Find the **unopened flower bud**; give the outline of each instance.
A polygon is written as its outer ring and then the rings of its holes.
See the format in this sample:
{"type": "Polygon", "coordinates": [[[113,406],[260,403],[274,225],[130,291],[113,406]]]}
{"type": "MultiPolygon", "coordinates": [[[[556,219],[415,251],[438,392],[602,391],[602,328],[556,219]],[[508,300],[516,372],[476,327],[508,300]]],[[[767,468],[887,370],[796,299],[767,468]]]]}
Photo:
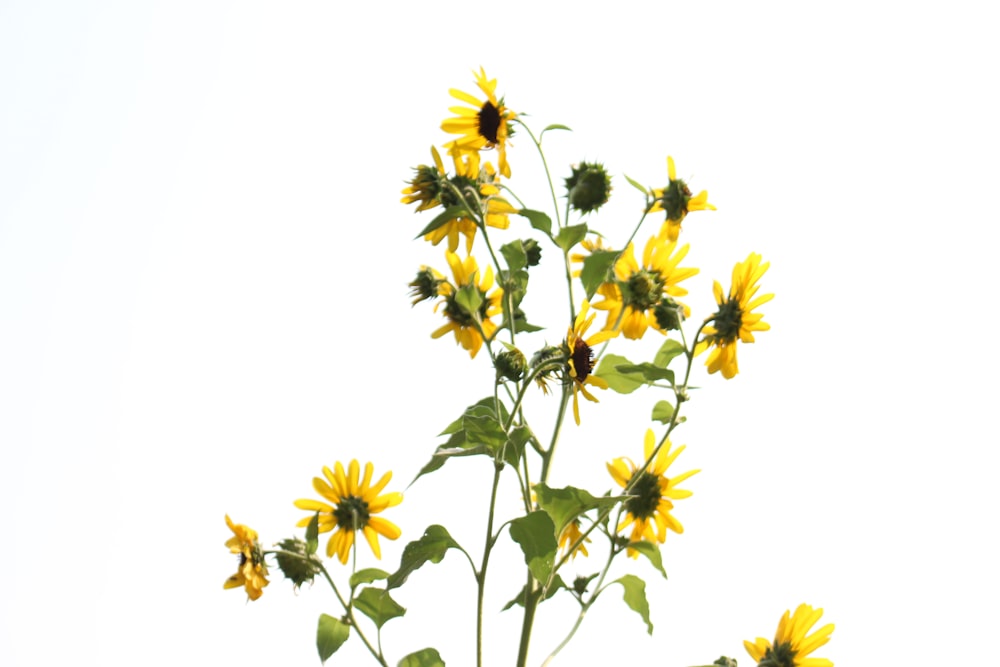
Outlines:
{"type": "Polygon", "coordinates": [[[423,265],[414,280],[409,283],[410,290],[409,294],[413,297],[412,305],[415,305],[421,301],[439,296],[439,286],[445,282],[444,277],[434,269],[423,265]]]}
{"type": "Polygon", "coordinates": [[[515,348],[511,348],[504,351],[497,355],[495,363],[495,367],[498,379],[503,378],[516,382],[522,378],[524,373],[527,368],[527,360],[521,351],[515,348]]]}
{"type": "Polygon", "coordinates": [[[541,248],[536,240],[532,239],[527,239],[522,242],[522,244],[527,257],[527,262],[529,267],[537,266],[540,262],[541,254],[541,248]]]}
{"type": "Polygon", "coordinates": [[[570,177],[565,180],[569,203],[574,210],[585,213],[597,210],[608,201],[612,189],[610,176],[601,164],[581,162],[578,166],[574,166],[570,177]]]}
{"type": "Polygon", "coordinates": [[[653,313],[656,319],[658,327],[664,331],[679,330],[681,322],[684,320],[684,308],[670,297],[664,297],[654,308],[653,313]]]}

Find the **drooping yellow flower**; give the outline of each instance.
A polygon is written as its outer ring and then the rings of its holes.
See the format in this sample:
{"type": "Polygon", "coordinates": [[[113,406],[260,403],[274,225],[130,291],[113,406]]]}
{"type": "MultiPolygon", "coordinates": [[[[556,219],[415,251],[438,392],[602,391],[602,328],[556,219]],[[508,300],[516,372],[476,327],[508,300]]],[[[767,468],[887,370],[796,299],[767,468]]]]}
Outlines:
{"type": "Polygon", "coordinates": [[[234,534],[225,544],[233,554],[239,554],[240,562],[236,573],[228,578],[224,584],[224,589],[244,587],[250,600],[256,600],[261,597],[263,588],[269,584],[267,578],[268,570],[265,564],[262,550],[258,542],[258,535],[255,531],[242,524],[234,524],[226,514],[226,524],[234,534]]]}
{"type": "Polygon", "coordinates": [[[441,127],[445,132],[462,135],[447,146],[454,147],[463,152],[477,152],[484,149],[496,148],[498,152],[498,162],[500,173],[505,177],[510,177],[510,170],[506,156],[506,144],[511,133],[510,122],[516,117],[516,113],[506,107],[503,100],[496,97],[496,79],[488,80],[482,67],[476,76],[476,83],[487,99],[481,100],[470,94],[454,89],[449,91],[452,96],[472,107],[456,106],[449,109],[458,116],[444,121],[441,127]]]}
{"type": "Polygon", "coordinates": [[[698,343],[695,350],[696,355],[710,347],[714,347],[706,362],[710,374],[720,371],[727,380],[738,374],[737,353],[737,342],[754,343],[753,332],[770,330],[770,325],[762,321],[764,314],[751,312],[757,307],[771,300],[774,294],[767,294],[754,298],[759,288],[757,282],[769,268],[769,262],[761,264],[761,255],[751,252],[745,261],[737,263],[733,269],[732,282],[727,298],[719,282],[714,282],[713,291],[719,308],[702,331],[703,338],[698,343]]]}
{"type": "MultiPolygon", "coordinates": [[[[632,525],[630,542],[646,541],[664,543],[668,529],[680,534],[684,529],[682,525],[671,513],[673,501],[691,496],[693,492],[678,488],[679,484],[701,470],[692,470],[673,477],[666,477],[666,471],[685,448],[681,446],[672,451],[669,439],[645,468],[640,468],[628,457],[618,458],[607,464],[608,471],[621,488],[629,488],[630,497],[624,504],[626,515],[617,528],[617,533],[632,525]]],[[[654,432],[650,429],[646,432],[644,444],[644,460],[648,460],[656,447],[654,432]]],[[[628,553],[629,557],[638,557],[638,552],[629,548],[628,553]]]]}
{"type": "Polygon", "coordinates": [[[807,657],[814,651],[828,642],[835,627],[834,623],[825,625],[810,635],[809,632],[822,616],[823,610],[802,603],[792,615],[787,609],[780,620],[773,643],[759,636],[754,642],[744,641],[745,648],[760,667],[833,667],[833,662],[828,659],[807,657]]]}
{"type": "MultiPolygon", "coordinates": [[[[567,524],[560,535],[558,543],[558,548],[562,550],[567,550],[582,537],[582,532],[580,529],[580,520],[577,518],[567,524]]],[[[585,544],[591,542],[590,538],[586,537],[573,551],[570,558],[575,559],[577,555],[590,556],[585,544]]]]}
{"type": "Polygon", "coordinates": [[[488,294],[493,284],[492,267],[489,266],[481,277],[475,257],[470,255],[463,261],[455,253],[447,252],[446,257],[455,279],[455,284],[445,283],[439,287],[444,300],[438,302],[436,308],[444,303],[443,313],[449,322],[432,333],[432,338],[438,338],[449,332],[453,332],[457,341],[474,358],[482,346],[485,338],[491,341],[498,327],[490,318],[503,312],[501,302],[503,292],[500,287],[488,294]],[[458,292],[465,286],[471,286],[479,292],[481,303],[475,317],[466,312],[456,299],[458,292]]]}
{"type": "MultiPolygon", "coordinates": [[[[392,478],[391,471],[384,474],[376,483],[372,484],[373,463],[365,463],[364,476],[359,479],[360,469],[358,460],[350,460],[346,474],[342,463],[336,462],[333,472],[325,465],[322,470],[324,478],[314,477],[312,486],[327,502],[309,499],[297,499],[294,504],[297,508],[315,513],[319,511],[318,528],[320,533],[334,531],[328,542],[326,551],[328,558],[336,554],[341,562],[346,564],[350,550],[355,542],[355,533],[361,531],[377,559],[381,557],[378,534],[393,541],[400,536],[401,530],[394,523],[374,515],[400,503],[403,498],[401,493],[395,492],[379,495],[392,478]]],[[[306,527],[312,518],[312,514],[297,522],[299,527],[306,527]]]]}
{"type": "Polygon", "coordinates": [[[588,318],[589,303],[585,300],[575,319],[573,327],[569,328],[566,341],[566,350],[573,394],[573,411],[576,424],[580,425],[578,394],[582,394],[588,401],[599,402],[586,388],[587,385],[608,389],[607,381],[591,374],[594,369],[594,356],[593,347],[616,336],[617,331],[600,331],[585,339],[586,332],[596,317],[596,313],[591,313],[588,318]]]}
{"type": "Polygon", "coordinates": [[[678,238],[682,222],[688,212],[703,210],[716,210],[716,207],[708,202],[708,193],[704,190],[694,196],[685,182],[676,178],[676,170],[672,156],[667,156],[669,183],[665,188],[653,190],[653,194],[656,199],[649,212],[666,211],[666,218],[660,234],[674,243],[678,238]]]}
{"type": "MultiPolygon", "coordinates": [[[[636,260],[631,243],[614,266],[616,282],[603,284],[597,292],[605,298],[594,304],[594,308],[607,311],[608,315],[604,329],[620,329],[627,339],[640,339],[650,325],[664,334],[654,314],[654,309],[664,297],[679,297],[689,293],[679,283],[697,274],[700,269],[679,267],[680,262],[686,257],[689,246],[676,247],[676,243],[661,236],[650,237],[644,249],[642,266],[636,260]]],[[[684,306],[685,315],[689,314],[690,308],[684,306]]]]}

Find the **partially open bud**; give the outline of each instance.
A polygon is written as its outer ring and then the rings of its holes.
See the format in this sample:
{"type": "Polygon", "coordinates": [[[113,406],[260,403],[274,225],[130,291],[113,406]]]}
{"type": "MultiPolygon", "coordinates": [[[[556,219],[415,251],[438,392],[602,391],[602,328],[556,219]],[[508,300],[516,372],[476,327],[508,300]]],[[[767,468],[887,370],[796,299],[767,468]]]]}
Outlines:
{"type": "Polygon", "coordinates": [[[409,294],[413,297],[412,306],[420,302],[427,299],[435,298],[440,295],[439,288],[445,281],[443,276],[432,268],[423,265],[414,280],[409,283],[410,290],[409,294]]]}
{"type": "Polygon", "coordinates": [[[527,367],[527,360],[521,351],[515,348],[509,348],[496,356],[495,365],[498,380],[504,378],[515,382],[520,381],[527,367]]]}
{"type": "Polygon", "coordinates": [[[573,209],[582,213],[586,213],[597,210],[608,201],[612,189],[610,176],[601,164],[581,162],[578,166],[574,166],[570,177],[565,180],[567,195],[570,205],[573,209]]]}

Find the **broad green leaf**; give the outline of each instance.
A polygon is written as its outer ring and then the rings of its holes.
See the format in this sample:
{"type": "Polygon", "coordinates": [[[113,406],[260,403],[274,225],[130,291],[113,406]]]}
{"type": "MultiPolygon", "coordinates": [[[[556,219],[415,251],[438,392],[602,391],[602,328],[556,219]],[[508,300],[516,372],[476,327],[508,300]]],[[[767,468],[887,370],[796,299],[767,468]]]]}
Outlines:
{"type": "Polygon", "coordinates": [[[624,589],[624,600],[629,607],[641,616],[647,627],[647,631],[651,635],[653,631],[653,626],[649,617],[649,608],[645,593],[645,582],[635,575],[627,574],[613,583],[621,583],[624,589]]]}
{"type": "Polygon", "coordinates": [[[619,367],[632,364],[625,357],[613,354],[604,354],[601,359],[600,363],[594,374],[607,382],[610,389],[622,394],[628,394],[646,383],[641,374],[628,374],[620,372],[619,367]]]}
{"type": "Polygon", "coordinates": [[[654,405],[652,412],[652,420],[665,424],[669,424],[672,419],[674,412],[674,406],[669,401],[661,400],[654,405]]]}
{"type": "Polygon", "coordinates": [[[471,444],[483,444],[493,451],[498,450],[508,440],[502,426],[492,414],[479,416],[467,414],[463,420],[466,441],[471,444]]]}
{"type": "Polygon", "coordinates": [[[420,539],[410,542],[404,549],[399,569],[388,578],[387,585],[387,590],[399,587],[405,582],[412,572],[421,567],[427,562],[438,563],[443,559],[447,550],[453,548],[461,549],[460,545],[452,539],[449,533],[442,525],[430,525],[420,539]]]}
{"type": "Polygon", "coordinates": [[[315,554],[318,548],[318,522],[319,512],[317,511],[313,518],[309,522],[306,529],[306,554],[309,555],[315,554]]]}
{"type": "Polygon", "coordinates": [[[619,255],[618,251],[602,250],[595,250],[584,259],[580,277],[582,283],[585,289],[588,300],[592,298],[602,283],[607,282],[608,278],[616,259],[619,255]]]}
{"type": "Polygon", "coordinates": [[[508,267],[512,272],[527,267],[527,257],[522,240],[519,239],[503,245],[500,249],[501,253],[507,261],[508,267]]]}
{"type": "Polygon", "coordinates": [[[531,439],[531,432],[529,428],[520,424],[512,429],[504,447],[503,454],[504,461],[517,469],[520,463],[526,444],[531,439]]]}
{"type": "Polygon", "coordinates": [[[562,249],[567,252],[586,237],[588,230],[587,224],[581,224],[564,227],[560,229],[555,239],[555,243],[562,249]]]}
{"type": "Polygon", "coordinates": [[[447,208],[440,214],[436,217],[418,234],[416,238],[420,238],[444,225],[453,219],[463,217],[469,217],[467,209],[463,206],[460,205],[447,208]]]}
{"type": "Polygon", "coordinates": [[[553,489],[542,483],[537,483],[534,488],[539,506],[546,511],[554,524],[554,534],[557,539],[565,527],[578,516],[589,510],[597,508],[612,507],[619,502],[619,498],[603,497],[595,497],[585,490],[569,486],[559,489],[553,489]]]}
{"type": "Polygon", "coordinates": [[[551,238],[551,234],[552,222],[550,217],[543,212],[529,209],[521,209],[518,213],[522,216],[528,218],[532,228],[542,231],[551,238]]]}
{"type": "Polygon", "coordinates": [[[653,363],[654,365],[662,368],[666,368],[672,359],[684,353],[685,349],[678,341],[671,339],[667,339],[660,348],[654,358],[653,363]]]}
{"type": "Polygon", "coordinates": [[[661,553],[657,544],[645,541],[638,541],[629,543],[629,547],[646,557],[659,572],[667,579],[667,575],[663,567],[661,553]]]}
{"type": "Polygon", "coordinates": [[[388,591],[372,587],[365,587],[354,600],[354,607],[374,622],[379,630],[390,619],[403,616],[407,610],[394,601],[388,591]]]}
{"type": "Polygon", "coordinates": [[[351,575],[349,582],[352,589],[361,584],[371,583],[374,581],[385,579],[389,577],[389,573],[377,568],[367,568],[358,571],[351,575]]]}
{"type": "Polygon", "coordinates": [[[626,375],[637,376],[641,376],[648,383],[652,383],[661,380],[666,380],[673,385],[674,381],[674,372],[668,369],[660,368],[648,362],[644,362],[640,364],[625,364],[617,366],[616,370],[626,375]]]}
{"type": "Polygon", "coordinates": [[[634,187],[644,194],[648,195],[649,193],[646,187],[643,186],[636,181],[632,179],[627,175],[624,175],[627,181],[634,187]]]}
{"type": "Polygon", "coordinates": [[[445,663],[441,658],[438,652],[432,648],[426,648],[406,656],[398,663],[398,667],[445,667],[445,663]]]}
{"type": "MultiPolygon", "coordinates": [[[[461,417],[452,422],[446,429],[442,431],[439,435],[445,435],[454,433],[462,429],[464,417],[468,414],[474,414],[478,415],[487,414],[495,414],[495,400],[493,396],[488,396],[467,408],[461,417]]],[[[505,407],[501,402],[501,412],[504,419],[507,417],[505,407]]]]}
{"type": "Polygon", "coordinates": [[[344,644],[349,636],[349,625],[336,618],[322,613],[319,618],[316,644],[321,661],[324,662],[344,644]]]}
{"type": "Polygon", "coordinates": [[[544,327],[531,324],[523,320],[517,319],[515,321],[515,333],[520,333],[525,332],[529,333],[543,330],[544,327]]]}
{"type": "Polygon", "coordinates": [[[557,547],[554,525],[546,511],[539,510],[513,520],[510,524],[510,534],[513,540],[519,544],[525,557],[525,562],[532,574],[539,583],[545,584],[553,568],[557,547]]]}
{"type": "MultiPolygon", "coordinates": [[[[557,573],[553,579],[552,583],[546,591],[544,597],[541,601],[548,600],[560,590],[569,588],[557,573]]],[[[524,599],[527,592],[527,585],[522,587],[521,591],[502,608],[502,611],[506,611],[516,605],[524,607],[524,599]]]]}
{"type": "Polygon", "coordinates": [[[478,320],[480,317],[479,310],[483,303],[483,295],[478,286],[471,284],[466,284],[459,288],[455,295],[455,300],[470,317],[478,320]]]}

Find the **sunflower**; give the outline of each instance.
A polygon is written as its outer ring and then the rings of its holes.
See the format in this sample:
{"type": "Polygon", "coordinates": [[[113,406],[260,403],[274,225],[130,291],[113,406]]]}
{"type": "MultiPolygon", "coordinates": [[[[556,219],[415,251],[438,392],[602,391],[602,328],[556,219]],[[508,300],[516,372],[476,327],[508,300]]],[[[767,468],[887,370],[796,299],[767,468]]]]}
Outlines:
{"type": "Polygon", "coordinates": [[[801,604],[792,615],[787,609],[779,622],[773,644],[765,639],[758,637],[754,642],[744,641],[745,648],[760,667],[833,667],[833,662],[828,659],[806,657],[812,652],[828,642],[835,627],[834,623],[825,625],[812,634],[806,636],[822,615],[823,610],[814,608],[806,604],[801,604]]]}
{"type": "Polygon", "coordinates": [[[477,152],[483,149],[496,148],[498,152],[498,162],[500,173],[505,177],[510,177],[510,171],[506,156],[507,139],[511,134],[510,122],[516,117],[516,113],[506,107],[503,99],[498,99],[495,92],[497,81],[488,79],[482,67],[476,77],[476,83],[487,99],[481,100],[470,94],[454,89],[449,91],[452,96],[461,101],[471,105],[471,108],[460,106],[451,107],[450,111],[458,115],[443,122],[441,127],[447,133],[463,135],[446,146],[455,148],[462,152],[477,152]]]}
{"type": "Polygon", "coordinates": [[[503,291],[499,288],[487,294],[493,283],[492,268],[488,266],[480,280],[477,262],[471,254],[463,261],[455,253],[447,252],[446,257],[455,278],[455,285],[446,282],[439,287],[444,300],[439,302],[436,307],[444,304],[443,313],[449,322],[432,333],[432,338],[439,338],[450,331],[454,333],[456,340],[474,358],[482,346],[484,338],[491,340],[499,327],[489,318],[502,312],[501,302],[503,291]],[[469,314],[457,300],[458,291],[466,286],[470,286],[479,292],[481,303],[475,317],[469,314]]]}
{"type": "Polygon", "coordinates": [[[732,283],[728,297],[724,296],[722,287],[716,280],[713,287],[715,298],[719,307],[716,313],[708,319],[702,331],[703,339],[696,344],[695,355],[699,354],[709,347],[714,346],[706,363],[710,374],[721,370],[724,377],[729,380],[738,373],[736,348],[738,340],[744,343],[754,343],[753,331],[769,331],[770,325],[762,321],[763,314],[751,312],[758,306],[771,300],[774,294],[767,294],[754,298],[759,288],[757,282],[769,268],[769,262],[761,264],[761,255],[752,252],[745,261],[736,264],[733,270],[732,283]]]}
{"type": "Polygon", "coordinates": [[[594,369],[594,356],[593,347],[616,336],[616,331],[601,331],[584,340],[584,335],[596,316],[593,312],[588,318],[589,303],[584,300],[581,310],[575,319],[573,327],[568,330],[565,350],[567,355],[569,375],[572,381],[573,399],[573,411],[576,424],[580,425],[578,394],[582,394],[587,400],[598,402],[596,398],[586,389],[586,385],[596,386],[607,390],[607,381],[591,374],[594,369]]]}
{"type": "Polygon", "coordinates": [[[226,514],[226,523],[234,535],[225,544],[233,554],[239,554],[240,562],[236,573],[228,578],[224,584],[224,589],[244,587],[250,599],[255,600],[261,597],[263,588],[270,584],[266,577],[268,571],[264,561],[263,553],[258,542],[258,535],[255,531],[242,524],[234,524],[226,514]]]}
{"type": "MultiPolygon", "coordinates": [[[[558,543],[558,548],[567,550],[582,537],[582,532],[580,528],[581,523],[578,517],[567,524],[560,535],[558,543]]],[[[574,560],[578,554],[582,554],[586,558],[589,554],[585,544],[591,542],[590,537],[583,539],[573,551],[571,556],[574,560]]]]}
{"type": "MultiPolygon", "coordinates": [[[[616,282],[602,284],[598,292],[605,299],[594,304],[594,308],[609,312],[604,329],[620,329],[626,338],[636,340],[643,336],[650,325],[663,333],[654,313],[656,306],[666,297],[679,297],[689,293],[678,283],[699,273],[698,268],[679,268],[679,264],[686,256],[689,246],[676,247],[676,243],[661,236],[650,237],[644,249],[641,267],[636,260],[632,243],[628,246],[614,266],[616,282]]],[[[686,316],[691,311],[687,306],[683,306],[686,316]]]]}
{"type": "MultiPolygon", "coordinates": [[[[317,477],[313,478],[313,487],[327,502],[308,499],[297,499],[294,504],[298,508],[319,514],[318,529],[321,534],[336,529],[329,539],[326,550],[328,558],[336,554],[341,562],[346,564],[349,552],[355,541],[355,532],[361,531],[377,559],[382,557],[378,535],[394,541],[401,535],[400,529],[390,521],[374,515],[400,503],[403,498],[402,493],[396,492],[379,495],[391,479],[392,473],[387,471],[376,483],[372,484],[373,464],[369,462],[365,464],[364,476],[359,480],[360,467],[357,460],[350,460],[346,474],[342,464],[337,462],[333,471],[325,465],[322,470],[325,479],[317,477]]],[[[313,517],[308,515],[297,523],[299,527],[306,527],[313,517]]]]}
{"type": "MultiPolygon", "coordinates": [[[[701,470],[692,470],[671,478],[665,475],[668,468],[686,447],[681,446],[671,452],[671,444],[668,439],[654,459],[641,469],[626,457],[616,459],[607,465],[610,474],[621,487],[626,488],[631,496],[624,504],[627,515],[617,527],[618,533],[632,524],[631,542],[645,541],[664,543],[668,529],[679,534],[683,532],[683,525],[670,513],[674,506],[672,501],[692,496],[692,491],[676,488],[679,484],[701,470]]],[[[644,443],[644,457],[648,462],[656,446],[653,430],[647,429],[644,443]]],[[[638,557],[638,552],[629,548],[629,557],[638,557]]]]}
{"type": "Polygon", "coordinates": [[[686,183],[676,178],[676,169],[672,157],[668,156],[667,160],[669,183],[665,188],[653,190],[653,194],[656,199],[649,212],[666,211],[666,219],[660,233],[674,243],[677,240],[682,222],[687,214],[692,211],[707,210],[716,210],[716,207],[708,202],[708,193],[704,190],[697,195],[693,196],[686,183]]]}

